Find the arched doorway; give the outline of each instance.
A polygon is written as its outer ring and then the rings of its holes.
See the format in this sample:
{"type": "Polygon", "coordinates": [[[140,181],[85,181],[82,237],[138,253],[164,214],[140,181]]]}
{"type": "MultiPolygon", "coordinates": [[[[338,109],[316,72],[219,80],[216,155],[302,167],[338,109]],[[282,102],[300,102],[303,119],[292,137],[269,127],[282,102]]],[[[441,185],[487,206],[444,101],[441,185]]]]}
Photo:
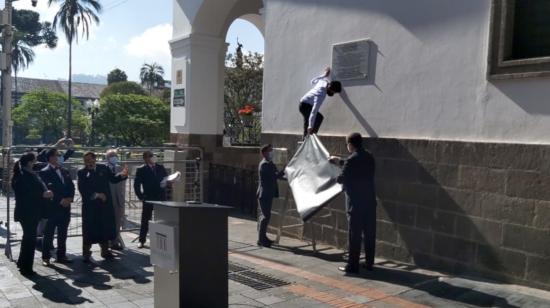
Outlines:
{"type": "Polygon", "coordinates": [[[261,16],[252,14],[245,16],[248,20],[241,18],[234,21],[231,25],[226,36],[228,47],[225,66],[224,102],[224,117],[223,146],[256,146],[260,144],[261,130],[261,119],[263,88],[264,39],[260,29],[249,20],[259,20],[261,16]]]}
{"type": "Polygon", "coordinates": [[[173,77],[171,119],[171,131],[174,141],[184,144],[196,144],[207,147],[220,145],[224,128],[224,89],[225,61],[227,49],[226,34],[231,24],[238,18],[244,19],[254,24],[262,34],[265,29],[262,14],[263,0],[174,0],[174,39],[170,42],[172,54],[172,71],[173,77]]]}

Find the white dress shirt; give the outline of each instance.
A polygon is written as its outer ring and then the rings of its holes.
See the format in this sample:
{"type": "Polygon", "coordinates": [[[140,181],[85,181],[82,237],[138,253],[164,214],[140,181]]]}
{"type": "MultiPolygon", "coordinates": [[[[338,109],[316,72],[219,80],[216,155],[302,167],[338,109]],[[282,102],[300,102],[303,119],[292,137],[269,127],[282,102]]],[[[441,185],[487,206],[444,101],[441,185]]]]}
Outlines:
{"type": "Polygon", "coordinates": [[[327,88],[330,83],[330,81],[327,76],[321,75],[311,80],[311,83],[315,86],[305,94],[300,101],[301,103],[305,103],[313,105],[312,110],[310,114],[309,121],[309,128],[313,128],[317,114],[326,97],[327,93],[327,88]]]}

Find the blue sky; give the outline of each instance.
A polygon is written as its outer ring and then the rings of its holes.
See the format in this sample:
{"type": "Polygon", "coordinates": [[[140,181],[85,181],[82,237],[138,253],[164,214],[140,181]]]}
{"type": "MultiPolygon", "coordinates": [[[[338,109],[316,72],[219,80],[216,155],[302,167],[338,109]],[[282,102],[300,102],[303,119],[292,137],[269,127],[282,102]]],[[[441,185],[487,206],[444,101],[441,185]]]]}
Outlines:
{"type": "MultiPolygon", "coordinates": [[[[100,17],[101,21],[100,26],[94,26],[90,34],[90,40],[80,40],[77,46],[73,46],[73,74],[98,75],[107,75],[109,71],[115,68],[119,68],[126,71],[130,80],[139,80],[139,69],[143,63],[157,62],[165,68],[165,78],[170,79],[170,54],[167,41],[171,38],[172,26],[172,0],[102,0],[104,11],[100,17]]],[[[35,50],[36,54],[35,62],[27,69],[21,72],[18,76],[38,78],[59,79],[68,79],[68,45],[62,33],[58,33],[60,40],[57,48],[53,50],[41,47],[35,50]]],[[[260,32],[251,24],[243,20],[236,20],[229,29],[226,41],[231,44],[228,50],[234,52],[237,37],[246,50],[263,53],[263,38],[260,32]]],[[[46,0],[38,0],[37,8],[32,8],[30,0],[20,0],[14,3],[15,8],[33,9],[40,13],[42,20],[52,21],[56,11],[56,7],[49,8],[46,0]]]]}

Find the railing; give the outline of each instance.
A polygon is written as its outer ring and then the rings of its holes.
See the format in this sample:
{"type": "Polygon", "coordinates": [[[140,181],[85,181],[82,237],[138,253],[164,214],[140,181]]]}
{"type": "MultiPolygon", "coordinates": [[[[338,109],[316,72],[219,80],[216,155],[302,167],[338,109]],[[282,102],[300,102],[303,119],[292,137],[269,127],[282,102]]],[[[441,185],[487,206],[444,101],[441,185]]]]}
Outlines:
{"type": "Polygon", "coordinates": [[[236,118],[227,112],[224,118],[225,126],[225,132],[224,136],[229,138],[230,145],[237,146],[256,146],[260,144],[261,140],[261,113],[254,113],[253,115],[243,116],[236,118]]]}
{"type": "Polygon", "coordinates": [[[258,184],[258,178],[257,171],[253,170],[245,170],[218,164],[210,164],[209,168],[208,195],[207,203],[222,204],[230,206],[237,210],[242,214],[255,218],[257,214],[257,209],[256,192],[258,184]]]}
{"type": "MultiPolygon", "coordinates": [[[[203,168],[202,164],[203,154],[202,149],[193,147],[177,148],[118,148],[118,155],[121,159],[120,165],[127,165],[129,169],[129,176],[125,186],[125,222],[123,226],[123,231],[132,231],[140,228],[142,202],[138,200],[133,188],[136,168],[143,164],[142,155],[143,151],[150,150],[156,153],[159,159],[159,163],[163,164],[169,174],[178,171],[183,175],[181,181],[173,184],[167,191],[169,200],[182,201],[203,201],[203,168]]],[[[2,191],[5,198],[0,198],[0,220],[5,225],[7,238],[6,247],[6,255],[11,259],[11,242],[21,240],[22,230],[19,224],[14,222],[13,213],[15,202],[11,186],[11,172],[14,164],[27,147],[14,147],[2,150],[2,162],[3,172],[2,191]]],[[[77,150],[69,160],[63,166],[68,169],[75,182],[75,197],[71,209],[71,219],[68,232],[68,236],[80,236],[82,232],[82,201],[76,183],[77,170],[83,167],[82,157],[84,152],[92,149],[98,156],[98,163],[104,163],[105,152],[108,148],[88,148],[77,150]]]]}

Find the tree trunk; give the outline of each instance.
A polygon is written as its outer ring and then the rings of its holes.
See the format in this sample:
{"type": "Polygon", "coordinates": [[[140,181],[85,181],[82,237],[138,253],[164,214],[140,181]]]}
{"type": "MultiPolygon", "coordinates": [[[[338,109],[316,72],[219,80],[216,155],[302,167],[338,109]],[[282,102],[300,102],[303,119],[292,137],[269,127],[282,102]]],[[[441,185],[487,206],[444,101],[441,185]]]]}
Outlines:
{"type": "Polygon", "coordinates": [[[68,90],[68,110],[67,129],[67,138],[72,138],[71,130],[72,126],[72,38],[69,44],[69,69],[68,90]]]}
{"type": "Polygon", "coordinates": [[[19,99],[18,90],[18,86],[17,69],[14,70],[15,84],[15,100],[14,105],[17,106],[19,99]]]}

